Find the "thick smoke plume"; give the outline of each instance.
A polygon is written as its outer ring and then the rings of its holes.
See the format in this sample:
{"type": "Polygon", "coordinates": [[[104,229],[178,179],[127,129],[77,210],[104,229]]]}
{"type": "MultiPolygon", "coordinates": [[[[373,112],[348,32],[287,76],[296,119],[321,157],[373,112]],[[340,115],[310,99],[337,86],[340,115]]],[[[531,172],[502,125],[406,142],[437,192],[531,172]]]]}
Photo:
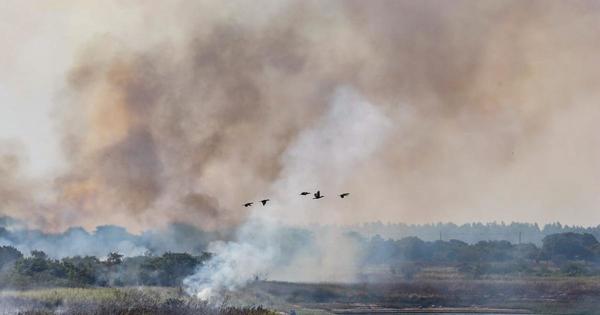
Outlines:
{"type": "Polygon", "coordinates": [[[271,188],[273,205],[267,209],[259,208],[253,211],[247,222],[239,228],[236,242],[217,243],[209,250],[217,255],[195,275],[186,280],[188,291],[203,299],[220,301],[222,290],[234,290],[261,275],[268,275],[270,279],[304,281],[351,281],[356,273],[356,244],[339,233],[316,234],[313,238],[296,240],[284,230],[282,222],[304,223],[317,222],[320,218],[342,216],[346,208],[334,192],[342,190],[354,169],[376,152],[385,139],[392,123],[374,106],[362,99],[348,88],[336,91],[328,109],[315,124],[299,134],[282,156],[281,177],[275,181],[271,188]],[[305,187],[318,185],[332,194],[326,204],[318,207],[310,206],[316,202],[308,198],[298,198],[297,193],[305,187]]]}
{"type": "MultiPolygon", "coordinates": [[[[558,220],[581,224],[597,217],[598,189],[596,172],[598,107],[594,104],[600,72],[593,58],[597,49],[598,8],[594,1],[555,2],[507,1],[499,3],[382,1],[370,2],[265,2],[259,9],[242,2],[228,3],[179,1],[162,5],[114,4],[89,15],[84,5],[74,5],[71,12],[91,20],[60,94],[55,112],[65,158],[63,171],[51,179],[21,181],[21,173],[4,176],[0,191],[10,195],[2,211],[50,231],[60,231],[77,224],[90,229],[101,224],[126,224],[136,232],[169,222],[189,222],[210,229],[241,224],[249,215],[239,204],[263,196],[287,180],[282,173],[292,144],[327,111],[327,104],[340,86],[348,87],[373,104],[389,118],[393,129],[382,145],[385,149],[361,162],[346,177],[345,190],[365,192],[346,211],[349,215],[327,217],[328,223],[354,223],[376,219],[412,222],[494,220],[558,220]],[[565,217],[564,209],[574,210],[565,217]]],[[[341,176],[334,168],[311,179],[304,189],[316,189],[341,176]]]]}
{"type": "MultiPolygon", "coordinates": [[[[125,224],[132,232],[182,222],[213,230],[239,227],[238,242],[213,244],[217,258],[190,281],[190,291],[207,293],[241,285],[255,274],[273,266],[273,278],[286,278],[278,262],[282,256],[295,257],[289,268],[306,271],[306,279],[332,279],[331,269],[351,271],[353,267],[331,264],[325,247],[346,243],[334,234],[285,252],[277,238],[279,224],[344,224],[375,220],[417,222],[443,221],[540,220],[584,224],[600,219],[597,207],[600,202],[600,142],[598,94],[600,9],[596,1],[451,1],[264,1],[258,6],[251,2],[173,1],[157,4],[110,1],[98,6],[65,0],[62,5],[76,25],[62,24],[68,30],[81,29],[67,37],[80,44],[67,53],[75,56],[56,98],[55,116],[64,154],[64,167],[50,178],[28,178],[19,170],[20,158],[12,151],[0,150],[0,211],[48,231],[62,231],[77,224],[90,230],[101,224],[125,224]],[[299,191],[321,189],[327,198],[318,203],[307,203],[296,195],[299,191]],[[246,209],[240,204],[268,196],[273,200],[269,207],[246,209]],[[342,191],[352,192],[351,201],[342,203],[333,196],[342,191]],[[246,260],[249,270],[238,270],[241,257],[246,260]],[[307,253],[326,252],[311,262],[307,253]]],[[[352,257],[352,247],[340,246],[341,256],[352,257]]]]}

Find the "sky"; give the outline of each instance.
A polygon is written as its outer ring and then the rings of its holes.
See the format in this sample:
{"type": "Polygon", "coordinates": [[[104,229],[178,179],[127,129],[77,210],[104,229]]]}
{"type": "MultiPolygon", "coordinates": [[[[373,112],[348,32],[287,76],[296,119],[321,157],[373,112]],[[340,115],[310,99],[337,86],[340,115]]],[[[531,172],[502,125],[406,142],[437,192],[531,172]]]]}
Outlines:
{"type": "Polygon", "coordinates": [[[209,229],[237,225],[253,213],[239,206],[248,201],[271,196],[274,202],[269,209],[275,219],[294,224],[328,223],[345,224],[370,221],[425,222],[520,221],[596,225],[600,219],[600,138],[598,94],[600,75],[600,8],[595,1],[421,1],[326,2],[267,1],[258,7],[245,2],[189,1],[182,0],[150,4],[144,1],[4,1],[0,5],[0,136],[1,213],[16,216],[48,230],[61,230],[77,224],[92,229],[95,225],[125,222],[133,231],[170,222],[190,222],[209,229]],[[317,205],[294,199],[297,191],[320,189],[330,197],[317,205]],[[331,196],[347,191],[355,198],[344,205],[331,196]]]}

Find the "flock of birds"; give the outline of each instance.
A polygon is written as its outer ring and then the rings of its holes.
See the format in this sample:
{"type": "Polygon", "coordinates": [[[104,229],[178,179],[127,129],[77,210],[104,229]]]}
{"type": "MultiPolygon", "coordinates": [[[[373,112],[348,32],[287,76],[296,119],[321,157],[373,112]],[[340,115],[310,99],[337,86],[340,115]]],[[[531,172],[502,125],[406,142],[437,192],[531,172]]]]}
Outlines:
{"type": "MultiPolygon", "coordinates": [[[[317,191],[317,192],[313,194],[313,198],[311,199],[320,199],[326,197],[319,192],[321,191],[317,191]]],[[[264,206],[271,200],[269,199],[264,199],[262,200],[258,201],[264,206]]],[[[343,193],[338,196],[343,199],[344,198],[350,194],[351,193],[343,193]]],[[[249,207],[253,205],[255,203],[253,202],[249,202],[244,204],[244,207],[249,207]]],[[[312,193],[304,191],[299,194],[299,195],[304,196],[309,195],[312,193]]]]}

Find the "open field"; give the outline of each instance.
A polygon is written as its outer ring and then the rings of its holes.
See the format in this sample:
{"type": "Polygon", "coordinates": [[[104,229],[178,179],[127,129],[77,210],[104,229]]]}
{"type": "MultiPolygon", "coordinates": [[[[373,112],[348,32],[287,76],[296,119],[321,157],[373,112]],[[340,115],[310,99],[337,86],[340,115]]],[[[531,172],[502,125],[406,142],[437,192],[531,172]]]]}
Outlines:
{"type": "Polygon", "coordinates": [[[388,282],[348,284],[330,283],[294,283],[267,281],[258,281],[239,291],[227,293],[224,304],[217,308],[211,308],[205,303],[187,295],[180,287],[71,288],[51,288],[31,290],[7,290],[0,292],[0,314],[235,314],[269,314],[269,311],[302,314],[407,314],[412,313],[457,314],[600,314],[598,307],[600,299],[600,279],[596,277],[541,277],[491,276],[479,279],[471,279],[456,277],[441,277],[438,272],[426,270],[412,280],[403,280],[391,277],[388,282]]]}
{"type": "Polygon", "coordinates": [[[153,287],[141,287],[137,288],[60,288],[17,291],[0,291],[0,314],[70,314],[74,315],[93,314],[126,314],[130,315],[147,314],[189,314],[218,315],[265,315],[276,314],[261,307],[230,307],[226,306],[212,307],[203,302],[185,295],[181,290],[175,288],[153,287]]]}
{"type": "Polygon", "coordinates": [[[600,281],[596,278],[506,278],[500,279],[460,280],[419,280],[389,283],[369,284],[305,284],[274,282],[257,283],[243,292],[242,297],[252,294],[266,302],[266,306],[278,309],[282,306],[300,309],[317,309],[339,314],[398,313],[430,312],[473,313],[513,313],[572,314],[600,314],[600,281]]]}

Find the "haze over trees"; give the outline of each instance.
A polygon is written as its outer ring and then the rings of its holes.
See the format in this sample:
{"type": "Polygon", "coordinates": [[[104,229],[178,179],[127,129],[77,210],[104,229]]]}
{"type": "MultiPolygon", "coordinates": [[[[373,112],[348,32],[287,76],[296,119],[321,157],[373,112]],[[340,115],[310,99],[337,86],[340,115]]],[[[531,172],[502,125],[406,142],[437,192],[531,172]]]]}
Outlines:
{"type": "MultiPolygon", "coordinates": [[[[408,237],[397,240],[387,239],[377,236],[367,238],[355,233],[349,235],[363,251],[360,264],[363,273],[368,274],[370,269],[377,266],[385,266],[392,275],[397,275],[407,280],[412,279],[422,268],[439,266],[452,267],[466,277],[479,277],[495,274],[504,274],[546,276],[562,275],[567,276],[600,275],[600,244],[592,234],[569,233],[551,234],[544,238],[541,248],[531,243],[516,244],[505,241],[481,241],[471,244],[458,240],[440,241],[424,241],[416,237],[408,237]]],[[[54,259],[42,251],[34,250],[25,255],[13,247],[3,245],[0,249],[0,286],[4,288],[61,287],[86,287],[93,286],[110,287],[147,285],[176,287],[182,285],[183,279],[192,274],[212,256],[209,252],[198,255],[168,252],[155,256],[149,253],[139,256],[126,257],[116,252],[110,252],[105,257],[85,256],[77,256],[54,259]]],[[[307,235],[295,235],[303,239],[307,235]]]]}
{"type": "MultiPolygon", "coordinates": [[[[234,230],[205,231],[192,225],[181,223],[171,224],[163,229],[149,230],[137,235],[129,232],[123,227],[111,225],[99,226],[93,231],[89,232],[79,227],[72,227],[61,233],[47,233],[40,230],[26,228],[26,222],[21,222],[9,217],[0,217],[0,245],[13,246],[23,253],[27,253],[33,250],[41,250],[51,257],[58,258],[73,256],[104,256],[113,251],[126,256],[140,256],[150,253],[156,256],[166,252],[185,252],[195,255],[201,255],[211,241],[232,239],[234,230]]],[[[312,226],[301,229],[313,233],[322,233],[333,231],[348,233],[355,232],[364,237],[372,237],[378,235],[386,239],[400,239],[413,236],[425,241],[446,240],[458,240],[471,244],[481,241],[502,240],[517,244],[532,243],[538,246],[542,246],[542,241],[547,235],[568,232],[592,234],[596,239],[600,239],[600,226],[590,227],[567,226],[556,223],[543,225],[524,223],[471,223],[460,225],[444,223],[416,225],[412,224],[371,222],[353,226],[312,226]]]]}
{"type": "Polygon", "coordinates": [[[584,233],[588,233],[600,240],[600,226],[590,227],[575,226],[563,225],[557,222],[546,224],[541,226],[536,223],[529,223],[513,222],[509,223],[501,222],[482,223],[478,222],[470,223],[459,225],[452,223],[418,224],[392,223],[371,222],[367,223],[346,227],[347,230],[356,231],[362,234],[369,236],[379,235],[385,238],[398,239],[411,236],[415,236],[427,241],[456,239],[469,243],[475,243],[484,240],[505,240],[514,243],[533,243],[537,245],[541,245],[543,240],[547,235],[567,232],[584,233]]]}
{"type": "MultiPolygon", "coordinates": [[[[559,223],[548,224],[541,227],[536,224],[518,223],[427,224],[423,225],[387,224],[378,222],[352,226],[312,226],[304,228],[283,228],[281,234],[283,252],[292,252],[311,247],[320,233],[336,232],[350,239],[359,250],[356,258],[362,274],[369,274],[373,268],[381,268],[409,280],[425,268],[436,266],[450,267],[467,277],[479,277],[489,274],[525,274],[541,276],[560,275],[574,276],[599,274],[600,246],[597,240],[600,235],[600,227],[580,227],[564,226],[559,223]]],[[[134,234],[119,226],[100,226],[91,232],[75,227],[60,233],[49,233],[25,227],[25,223],[4,216],[0,221],[0,282],[4,287],[61,286],[127,286],[132,285],[179,286],[184,278],[192,274],[209,259],[208,244],[213,241],[233,239],[231,231],[204,231],[191,225],[173,224],[161,230],[155,230],[134,234]]]]}

